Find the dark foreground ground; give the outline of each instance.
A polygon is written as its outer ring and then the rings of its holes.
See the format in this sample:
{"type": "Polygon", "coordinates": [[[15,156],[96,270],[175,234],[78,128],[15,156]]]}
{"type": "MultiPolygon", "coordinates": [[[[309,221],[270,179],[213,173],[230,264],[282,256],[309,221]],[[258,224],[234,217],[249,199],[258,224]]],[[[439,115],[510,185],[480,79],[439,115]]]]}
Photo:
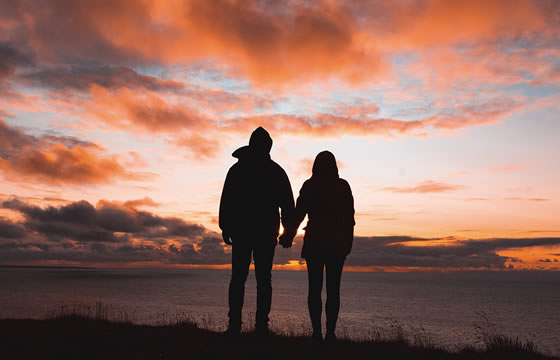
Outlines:
{"type": "Polygon", "coordinates": [[[334,344],[321,344],[313,343],[306,337],[273,335],[262,341],[249,333],[243,334],[237,339],[232,339],[222,334],[197,328],[197,326],[186,322],[165,326],[151,326],[76,317],[63,319],[39,320],[0,320],[0,359],[262,359],[267,360],[280,359],[284,360],[293,359],[451,359],[560,359],[544,356],[535,351],[530,344],[522,343],[509,339],[494,339],[479,347],[466,347],[452,352],[437,348],[429,344],[414,344],[402,338],[388,339],[379,339],[363,342],[340,340],[334,344]]]}

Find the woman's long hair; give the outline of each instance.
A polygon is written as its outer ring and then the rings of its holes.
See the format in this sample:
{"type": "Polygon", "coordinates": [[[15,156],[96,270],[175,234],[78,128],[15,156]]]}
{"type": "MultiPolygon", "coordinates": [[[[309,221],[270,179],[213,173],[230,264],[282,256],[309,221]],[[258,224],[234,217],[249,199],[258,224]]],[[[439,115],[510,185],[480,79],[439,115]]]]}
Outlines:
{"type": "Polygon", "coordinates": [[[312,170],[312,178],[339,178],[337,163],[334,155],[329,151],[322,151],[315,158],[312,170]]]}

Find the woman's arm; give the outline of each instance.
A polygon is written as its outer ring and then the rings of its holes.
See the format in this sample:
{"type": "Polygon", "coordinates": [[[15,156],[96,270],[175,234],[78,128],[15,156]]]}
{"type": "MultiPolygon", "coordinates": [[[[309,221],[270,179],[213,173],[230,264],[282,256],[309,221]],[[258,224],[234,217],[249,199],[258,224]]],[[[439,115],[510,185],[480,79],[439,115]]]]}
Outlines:
{"type": "Polygon", "coordinates": [[[290,240],[293,240],[301,223],[305,217],[308,211],[308,200],[309,196],[308,191],[307,180],[300,190],[299,195],[297,199],[295,208],[293,212],[292,217],[287,223],[284,230],[284,234],[290,237],[290,240]]]}
{"type": "Polygon", "coordinates": [[[294,200],[291,186],[287,175],[284,170],[280,168],[280,172],[279,177],[280,185],[277,190],[280,194],[279,201],[279,206],[281,210],[281,219],[282,225],[286,228],[289,224],[295,210],[294,200]]]}
{"type": "Polygon", "coordinates": [[[350,186],[347,181],[344,180],[344,186],[345,190],[344,203],[343,210],[344,208],[344,224],[346,237],[345,237],[347,252],[347,256],[351,251],[353,243],[354,231],[355,221],[354,214],[355,216],[354,201],[352,193],[350,186]]]}

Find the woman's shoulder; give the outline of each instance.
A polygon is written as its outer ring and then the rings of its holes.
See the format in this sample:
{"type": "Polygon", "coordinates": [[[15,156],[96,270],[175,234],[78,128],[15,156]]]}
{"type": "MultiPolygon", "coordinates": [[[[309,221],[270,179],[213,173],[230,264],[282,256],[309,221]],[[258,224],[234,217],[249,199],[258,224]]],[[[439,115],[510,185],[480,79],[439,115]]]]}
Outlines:
{"type": "Polygon", "coordinates": [[[342,178],[338,178],[338,181],[339,185],[345,187],[350,188],[350,186],[347,180],[346,180],[342,178]]]}
{"type": "Polygon", "coordinates": [[[313,177],[306,180],[301,187],[301,191],[311,191],[314,189],[320,190],[331,189],[331,191],[338,191],[336,190],[346,191],[350,190],[350,186],[348,182],[344,179],[340,178],[330,178],[326,179],[314,178],[313,177]]]}
{"type": "Polygon", "coordinates": [[[305,180],[302,185],[301,187],[301,191],[303,191],[313,187],[314,179],[312,178],[308,178],[310,179],[305,180]]]}

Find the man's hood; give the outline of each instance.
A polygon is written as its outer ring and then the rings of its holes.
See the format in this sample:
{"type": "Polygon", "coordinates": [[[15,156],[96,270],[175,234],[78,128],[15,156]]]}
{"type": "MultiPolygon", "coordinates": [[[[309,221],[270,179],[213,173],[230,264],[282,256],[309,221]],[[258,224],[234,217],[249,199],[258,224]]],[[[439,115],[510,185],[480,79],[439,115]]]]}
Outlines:
{"type": "Polygon", "coordinates": [[[252,152],[256,154],[269,154],[272,146],[273,142],[268,132],[264,128],[260,126],[252,132],[249,142],[249,146],[252,152]]]}
{"type": "Polygon", "coordinates": [[[246,158],[259,159],[270,159],[270,152],[273,142],[268,132],[262,127],[259,127],[252,132],[249,142],[249,145],[241,147],[236,150],[232,153],[232,156],[241,160],[246,158]]]}
{"type": "Polygon", "coordinates": [[[235,150],[232,154],[232,156],[238,159],[242,159],[248,157],[249,155],[250,150],[248,145],[244,146],[243,146],[235,150]]]}

